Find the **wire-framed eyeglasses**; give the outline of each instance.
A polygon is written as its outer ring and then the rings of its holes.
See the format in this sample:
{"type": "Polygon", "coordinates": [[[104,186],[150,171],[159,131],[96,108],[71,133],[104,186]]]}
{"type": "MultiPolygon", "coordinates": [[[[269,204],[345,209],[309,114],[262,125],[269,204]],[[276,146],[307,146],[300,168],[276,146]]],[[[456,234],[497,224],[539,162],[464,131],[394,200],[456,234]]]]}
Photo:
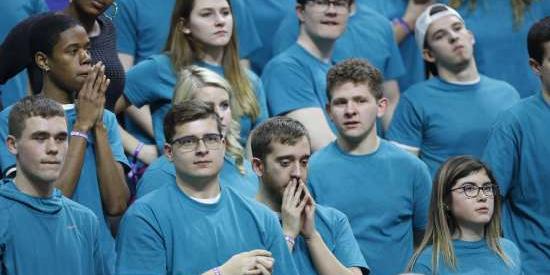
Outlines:
{"type": "Polygon", "coordinates": [[[468,198],[475,198],[479,196],[480,190],[485,196],[493,198],[495,194],[498,194],[498,187],[496,184],[488,183],[481,185],[483,186],[478,186],[472,183],[467,183],[459,187],[452,189],[450,189],[450,192],[458,190],[462,190],[462,193],[468,198]]]}
{"type": "Polygon", "coordinates": [[[184,136],[179,138],[173,139],[171,144],[178,147],[179,150],[183,152],[188,152],[193,151],[197,149],[201,140],[207,149],[211,150],[215,150],[219,149],[223,139],[223,136],[220,134],[210,133],[204,135],[200,138],[192,135],[188,136],[184,136]]]}
{"type": "Polygon", "coordinates": [[[308,2],[312,3],[311,7],[314,12],[318,12],[320,13],[325,12],[329,9],[331,4],[334,6],[334,9],[336,13],[343,14],[349,12],[349,7],[350,5],[349,0],[332,0],[334,1],[328,0],[312,0],[308,1],[308,2]]]}

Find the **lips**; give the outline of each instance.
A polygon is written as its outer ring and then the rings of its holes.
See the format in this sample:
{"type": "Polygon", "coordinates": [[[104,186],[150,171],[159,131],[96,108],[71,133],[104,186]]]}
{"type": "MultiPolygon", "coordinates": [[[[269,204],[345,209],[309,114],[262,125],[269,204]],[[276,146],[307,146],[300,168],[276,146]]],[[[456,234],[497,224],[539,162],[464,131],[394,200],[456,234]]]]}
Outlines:
{"type": "Polygon", "coordinates": [[[334,26],[339,25],[339,23],[334,21],[321,21],[321,24],[325,25],[334,26]]]}
{"type": "Polygon", "coordinates": [[[222,30],[215,32],[214,35],[217,36],[223,36],[227,35],[228,32],[224,30],[222,30]]]}
{"type": "Polygon", "coordinates": [[[463,50],[464,48],[464,46],[462,45],[458,45],[457,47],[456,45],[453,49],[453,52],[460,51],[458,50],[463,50]]]}
{"type": "Polygon", "coordinates": [[[201,161],[197,161],[193,162],[194,165],[199,167],[200,168],[208,167],[212,162],[213,161],[207,160],[199,160],[201,161]]]}
{"type": "Polygon", "coordinates": [[[347,128],[355,128],[359,126],[360,124],[360,122],[358,121],[347,121],[342,124],[347,128]]]}
{"type": "Polygon", "coordinates": [[[474,210],[477,211],[475,212],[486,214],[489,212],[489,208],[487,207],[481,207],[474,210]]]}

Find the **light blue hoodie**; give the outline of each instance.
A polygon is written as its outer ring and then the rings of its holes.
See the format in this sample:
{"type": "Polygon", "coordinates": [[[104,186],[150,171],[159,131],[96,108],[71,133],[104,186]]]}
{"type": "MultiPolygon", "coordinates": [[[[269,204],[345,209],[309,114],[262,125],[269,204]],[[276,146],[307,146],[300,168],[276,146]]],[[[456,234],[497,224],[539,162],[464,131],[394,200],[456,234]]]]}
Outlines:
{"type": "Polygon", "coordinates": [[[40,198],[27,195],[18,190],[13,180],[3,180],[0,184],[0,274],[4,275],[17,274],[93,275],[98,274],[108,274],[104,266],[99,248],[98,235],[99,224],[97,218],[92,211],[64,197],[57,188],[49,198],[40,198]]]}

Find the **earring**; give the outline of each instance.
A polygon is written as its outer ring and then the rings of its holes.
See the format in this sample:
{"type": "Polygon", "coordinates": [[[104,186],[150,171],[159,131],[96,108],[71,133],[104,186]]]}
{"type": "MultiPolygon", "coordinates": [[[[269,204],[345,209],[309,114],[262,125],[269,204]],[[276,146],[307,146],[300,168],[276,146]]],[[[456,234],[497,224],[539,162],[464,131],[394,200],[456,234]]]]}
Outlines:
{"type": "Polygon", "coordinates": [[[114,1],[109,9],[104,12],[104,16],[110,20],[112,21],[116,16],[118,12],[118,5],[116,1],[114,1]],[[110,11],[110,14],[106,13],[109,11],[110,11]]]}

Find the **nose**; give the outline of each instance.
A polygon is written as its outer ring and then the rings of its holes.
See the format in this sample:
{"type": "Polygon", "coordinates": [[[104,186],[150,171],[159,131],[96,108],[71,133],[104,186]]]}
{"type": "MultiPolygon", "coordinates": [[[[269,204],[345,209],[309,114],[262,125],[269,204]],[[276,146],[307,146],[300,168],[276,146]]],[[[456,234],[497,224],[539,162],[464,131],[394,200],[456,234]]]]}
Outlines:
{"type": "Polygon", "coordinates": [[[458,36],[459,37],[457,32],[455,31],[451,31],[449,34],[449,39],[450,43],[452,43],[458,40],[458,36]]]}
{"type": "Polygon", "coordinates": [[[47,140],[46,145],[46,153],[49,154],[53,154],[53,155],[57,154],[59,150],[58,146],[59,146],[55,139],[53,138],[51,138],[47,140]]]}
{"type": "Polygon", "coordinates": [[[226,16],[223,14],[219,12],[215,14],[215,21],[216,25],[225,25],[226,21],[226,16]]]}
{"type": "Polygon", "coordinates": [[[302,176],[304,172],[304,169],[300,163],[298,161],[294,163],[291,172],[291,178],[300,179],[301,179],[302,176]]]}
{"type": "Polygon", "coordinates": [[[80,52],[81,64],[86,65],[91,65],[92,59],[91,60],[91,55],[89,51],[90,50],[84,49],[80,52]]]}
{"type": "Polygon", "coordinates": [[[209,151],[203,139],[199,139],[197,146],[195,151],[197,155],[204,155],[208,154],[209,151]]]}
{"type": "Polygon", "coordinates": [[[357,112],[357,110],[354,102],[350,100],[346,105],[345,110],[345,115],[348,116],[352,116],[356,114],[357,112]]]}

